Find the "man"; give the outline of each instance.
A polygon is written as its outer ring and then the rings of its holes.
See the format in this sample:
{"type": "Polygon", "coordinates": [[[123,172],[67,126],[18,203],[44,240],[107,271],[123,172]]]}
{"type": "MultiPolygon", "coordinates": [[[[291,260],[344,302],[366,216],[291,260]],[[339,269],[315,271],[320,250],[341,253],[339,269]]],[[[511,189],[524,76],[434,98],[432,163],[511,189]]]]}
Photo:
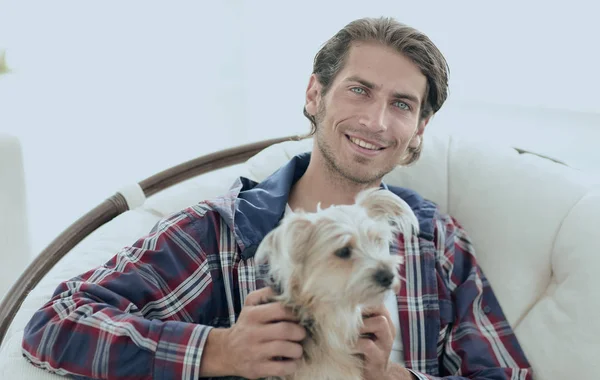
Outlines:
{"type": "MultiPolygon", "coordinates": [[[[161,379],[235,376],[253,378],[292,374],[302,356],[301,342],[307,333],[290,312],[277,303],[265,302],[274,292],[255,276],[254,252],[264,236],[277,225],[287,208],[314,211],[319,201],[322,207],[353,203],[355,195],[362,189],[383,186],[382,177],[397,165],[415,162],[422,148],[422,135],[431,116],[440,109],[447,96],[447,65],[441,53],[426,36],[389,18],[355,20],[335,35],[318,51],[306,93],[305,114],[311,121],[315,144],[311,154],[299,155],[259,185],[242,177],[225,197],[199,203],[158,223],[149,235],[117,254],[110,262],[60,285],[51,301],[38,311],[27,326],[23,342],[23,354],[34,364],[61,374],[114,379],[153,378],[161,379]]],[[[528,363],[488,283],[475,260],[473,249],[464,230],[453,218],[439,213],[434,205],[410,190],[389,187],[413,208],[421,226],[419,243],[404,249],[406,282],[391,308],[383,305],[365,316],[364,336],[354,349],[365,359],[364,379],[428,379],[447,376],[451,379],[532,379],[528,363]]]]}

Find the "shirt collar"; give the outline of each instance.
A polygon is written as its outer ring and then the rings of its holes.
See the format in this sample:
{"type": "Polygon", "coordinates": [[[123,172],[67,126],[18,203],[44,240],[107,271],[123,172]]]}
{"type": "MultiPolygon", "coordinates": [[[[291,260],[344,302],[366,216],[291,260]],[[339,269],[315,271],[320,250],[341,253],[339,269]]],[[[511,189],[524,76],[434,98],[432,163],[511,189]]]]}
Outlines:
{"type": "Polygon", "coordinates": [[[242,188],[238,195],[234,219],[235,231],[243,245],[242,257],[246,259],[252,256],[267,233],[274,229],[283,217],[290,193],[292,187],[305,172],[310,161],[310,153],[303,153],[296,156],[270,176],[260,183],[242,177],[242,188]]]}
{"type": "MultiPolygon", "coordinates": [[[[311,154],[307,152],[294,156],[291,160],[262,182],[258,183],[247,178],[240,178],[242,187],[238,195],[233,223],[237,235],[243,246],[242,257],[246,259],[253,256],[266,234],[276,227],[285,214],[291,188],[305,173],[309,165],[311,154]]],[[[381,187],[388,190],[388,185],[382,182],[381,187]]]]}

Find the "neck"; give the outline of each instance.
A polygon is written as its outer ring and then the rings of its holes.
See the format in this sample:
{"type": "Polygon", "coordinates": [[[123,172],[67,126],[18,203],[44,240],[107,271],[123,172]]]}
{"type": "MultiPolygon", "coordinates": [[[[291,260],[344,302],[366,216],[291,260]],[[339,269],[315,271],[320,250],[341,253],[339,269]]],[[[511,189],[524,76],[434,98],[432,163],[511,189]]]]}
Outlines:
{"type": "Polygon", "coordinates": [[[321,304],[317,307],[314,305],[305,305],[292,302],[287,305],[293,308],[301,323],[307,330],[309,340],[314,344],[320,347],[323,352],[331,351],[342,353],[357,342],[362,324],[362,314],[358,307],[342,307],[338,304],[321,304]]]}
{"type": "Polygon", "coordinates": [[[331,305],[331,308],[323,307],[313,312],[313,318],[314,322],[312,327],[318,337],[327,337],[328,339],[316,343],[327,345],[331,348],[342,352],[349,347],[353,346],[358,339],[362,322],[362,316],[359,308],[344,308],[337,305],[331,305]]]}
{"type": "Polygon", "coordinates": [[[354,204],[356,196],[362,190],[379,186],[381,182],[367,183],[358,183],[345,178],[341,174],[336,172],[326,164],[321,156],[313,152],[309,165],[305,173],[296,183],[291,190],[288,202],[291,208],[295,210],[300,209],[307,212],[316,212],[319,202],[322,209],[326,208],[333,205],[347,205],[354,204]]]}

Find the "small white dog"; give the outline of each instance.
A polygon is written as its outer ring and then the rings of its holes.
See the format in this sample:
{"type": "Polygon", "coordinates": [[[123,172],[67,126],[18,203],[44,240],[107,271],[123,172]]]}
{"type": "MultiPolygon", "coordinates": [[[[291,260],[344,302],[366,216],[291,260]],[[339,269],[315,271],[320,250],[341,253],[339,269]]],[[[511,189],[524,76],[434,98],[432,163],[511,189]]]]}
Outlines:
{"type": "Polygon", "coordinates": [[[280,294],[274,299],[293,309],[308,332],[308,338],[303,342],[304,356],[299,370],[285,380],[362,380],[361,360],[352,353],[359,338],[359,332],[363,324],[361,309],[368,306],[378,306],[384,302],[385,292],[391,289],[397,293],[401,287],[398,269],[403,257],[390,254],[390,246],[399,231],[408,235],[418,233],[418,221],[411,209],[403,200],[388,190],[371,189],[360,192],[354,205],[333,206],[315,213],[294,212],[286,216],[278,227],[267,235],[257,250],[256,259],[261,266],[268,264],[267,270],[274,287],[280,294]]]}

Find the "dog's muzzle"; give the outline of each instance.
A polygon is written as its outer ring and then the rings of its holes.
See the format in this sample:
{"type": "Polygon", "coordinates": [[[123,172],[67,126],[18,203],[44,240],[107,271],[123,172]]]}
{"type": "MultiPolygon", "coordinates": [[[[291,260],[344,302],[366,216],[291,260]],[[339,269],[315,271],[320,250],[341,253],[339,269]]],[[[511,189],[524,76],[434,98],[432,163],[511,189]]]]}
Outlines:
{"type": "Polygon", "coordinates": [[[387,269],[378,269],[375,273],[373,277],[375,282],[379,285],[385,288],[389,288],[394,280],[394,276],[393,272],[387,269]]]}

